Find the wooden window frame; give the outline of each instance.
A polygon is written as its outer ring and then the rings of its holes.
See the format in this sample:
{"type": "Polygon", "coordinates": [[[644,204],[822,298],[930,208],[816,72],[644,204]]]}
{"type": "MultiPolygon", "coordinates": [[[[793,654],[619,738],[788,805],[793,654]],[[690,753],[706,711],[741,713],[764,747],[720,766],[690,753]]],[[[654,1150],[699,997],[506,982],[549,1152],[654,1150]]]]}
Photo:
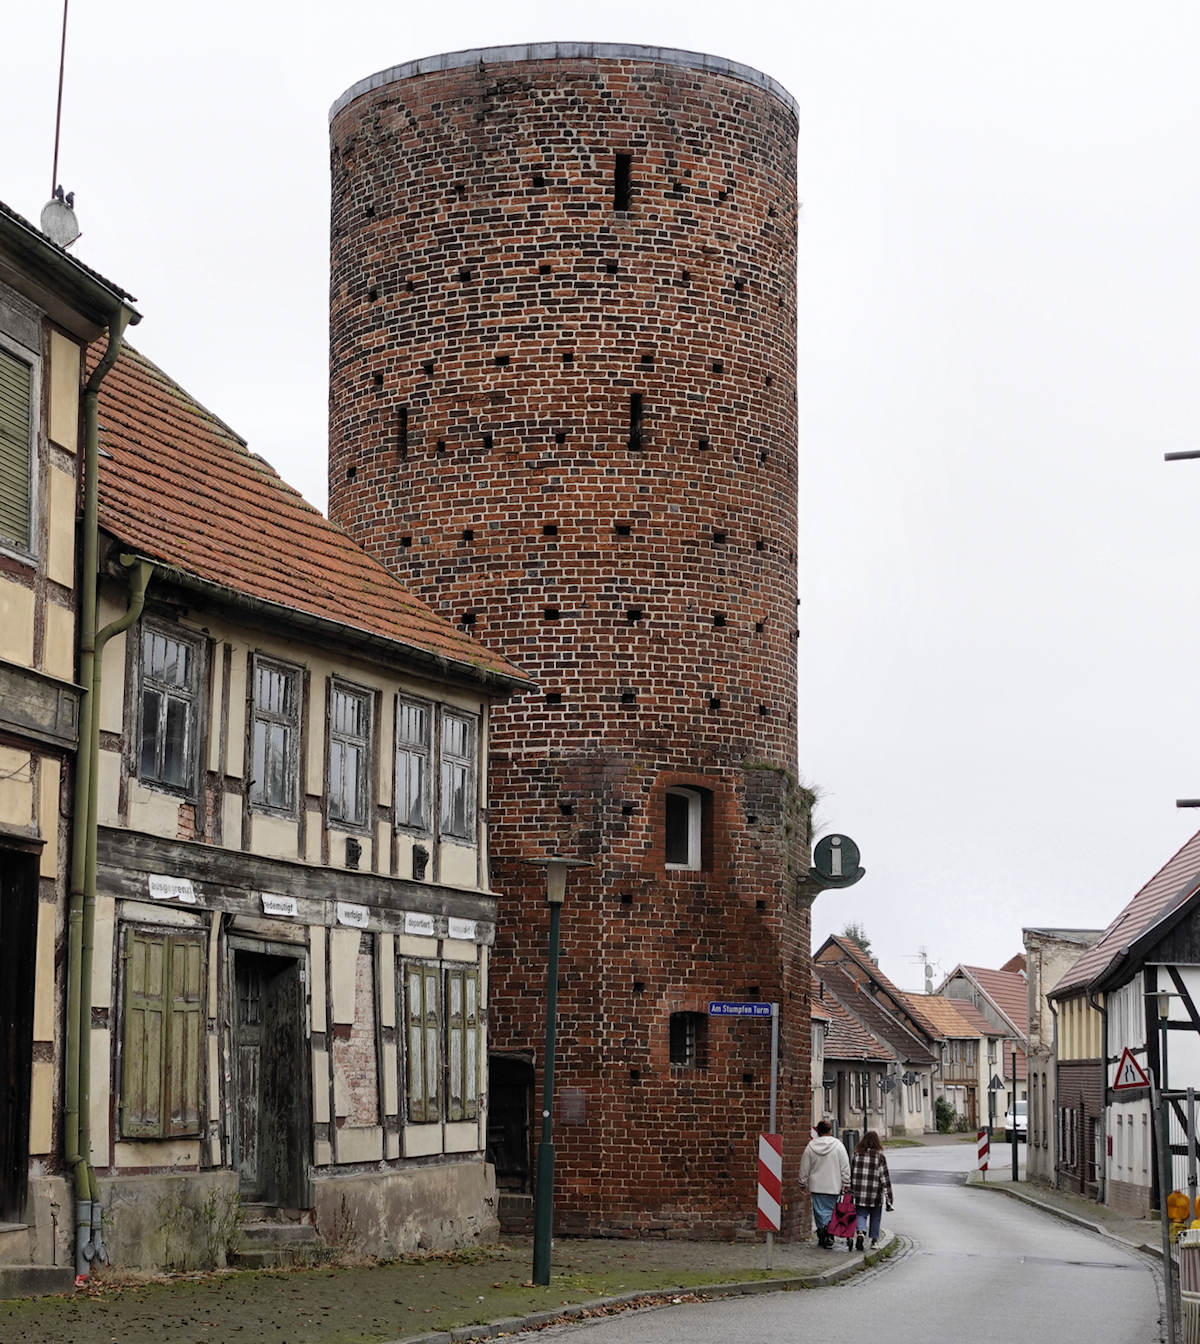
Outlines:
{"type": "Polygon", "coordinates": [[[446,1075],[446,1118],[448,1122],[470,1121],[478,1118],[480,1107],[480,1083],[482,1064],[482,1023],[480,974],[477,966],[461,964],[447,967],[444,976],[444,1032],[446,1075]]]}
{"type": "Polygon", "coordinates": [[[123,1139],[137,1140],[201,1135],[205,1033],[206,939],[203,930],[154,928],[126,924],[121,932],[122,962],[120,1057],[119,1133],[123,1139]],[[138,943],[161,950],[158,988],[145,987],[144,977],[139,979],[136,948],[138,943]]]}
{"type": "Polygon", "coordinates": [[[429,834],[431,830],[432,804],[434,713],[433,703],[414,697],[399,694],[396,699],[396,718],[394,764],[395,827],[415,834],[429,834]],[[402,815],[402,799],[408,801],[407,764],[409,760],[421,762],[422,786],[420,792],[420,820],[415,822],[402,815]],[[400,735],[401,713],[403,708],[419,710],[425,715],[424,742],[418,742],[410,738],[402,740],[400,735]]]}
{"type": "Polygon", "coordinates": [[[441,1110],[444,1037],[441,995],[441,977],[439,963],[407,960],[402,963],[401,979],[404,1037],[405,1117],[408,1124],[440,1123],[441,1110]],[[419,1019],[414,1021],[414,1005],[419,1019]]]}
{"type": "Polygon", "coordinates": [[[479,716],[466,711],[444,707],[440,716],[438,781],[439,789],[439,836],[471,844],[477,841],[477,814],[479,739],[480,725],[479,716]],[[449,777],[452,771],[461,771],[463,778],[463,816],[460,830],[451,810],[450,799],[457,790],[449,777]],[[449,751],[446,744],[447,726],[451,722],[461,722],[468,751],[462,753],[449,751]]]}
{"type": "MultiPolygon", "coordinates": [[[[303,688],[303,668],[267,655],[255,653],[251,657],[250,678],[250,712],[248,753],[249,775],[248,796],[251,809],[258,812],[295,819],[299,816],[300,794],[299,767],[303,688]],[[265,731],[273,726],[285,729],[285,767],[290,797],[285,803],[272,802],[265,795],[266,782],[257,778],[255,770],[255,745],[261,724],[265,731]],[[293,709],[291,714],[266,709],[260,703],[258,682],[260,670],[281,674],[290,684],[293,709]]],[[[266,746],[264,742],[263,773],[266,773],[266,746]]]]}
{"type": "MultiPolygon", "coordinates": [[[[41,380],[42,360],[39,354],[0,332],[0,355],[26,367],[29,374],[28,402],[25,413],[27,443],[25,457],[24,505],[27,534],[23,540],[0,531],[0,551],[8,552],[26,560],[35,555],[39,516],[38,503],[38,451],[41,398],[41,380]]],[[[14,476],[12,483],[15,493],[20,494],[21,486],[14,476]]],[[[20,453],[20,448],[14,439],[14,460],[20,453]]]]}
{"type": "Polygon", "coordinates": [[[374,697],[373,691],[333,676],[328,683],[327,713],[326,788],[328,824],[339,829],[366,832],[370,830],[373,810],[373,783],[374,697]],[[353,747],[360,748],[360,761],[357,773],[357,795],[360,800],[361,819],[340,815],[336,806],[333,782],[335,752],[353,747]],[[335,726],[335,699],[338,695],[358,699],[363,704],[365,727],[361,736],[335,726]]]}
{"type": "Polygon", "coordinates": [[[205,640],[198,634],[159,622],[144,621],[141,628],[141,636],[136,650],[137,740],[135,769],[139,783],[194,800],[198,793],[199,763],[202,755],[203,733],[204,688],[206,684],[205,640]],[[173,641],[189,650],[191,661],[190,685],[181,688],[148,676],[146,666],[146,641],[155,637],[173,641]],[[164,732],[163,716],[170,699],[186,704],[187,740],[185,751],[185,782],[178,784],[163,778],[164,732]],[[148,683],[162,695],[156,734],[155,767],[158,773],[148,775],[143,768],[144,747],[146,734],[145,697],[148,683]]]}

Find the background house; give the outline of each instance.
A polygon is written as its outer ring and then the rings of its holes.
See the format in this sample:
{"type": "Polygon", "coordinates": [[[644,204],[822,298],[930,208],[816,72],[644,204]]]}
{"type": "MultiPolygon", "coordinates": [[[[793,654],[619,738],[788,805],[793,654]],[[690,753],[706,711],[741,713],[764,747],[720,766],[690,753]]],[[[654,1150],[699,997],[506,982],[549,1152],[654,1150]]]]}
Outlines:
{"type": "Polygon", "coordinates": [[[1053,1183],[1055,1176],[1057,1122],[1056,1015],[1047,998],[1047,991],[1059,981],[1084,950],[1100,937],[1102,931],[1048,928],[1025,928],[1023,932],[1027,970],[1028,1048],[1029,1094],[1026,1175],[1029,1180],[1053,1183]]]}
{"type": "Polygon", "coordinates": [[[974,1129],[988,1121],[986,1060],[987,1024],[968,1002],[952,1000],[944,996],[906,993],[906,997],[937,1033],[941,1067],[934,1075],[935,1100],[943,1096],[965,1128],[974,1129]],[[969,1014],[976,1022],[969,1021],[969,1014]]]}
{"type": "Polygon", "coordinates": [[[1027,1098],[1027,1064],[1025,1052],[1027,1028],[1027,989],[1023,954],[1018,954],[999,970],[959,964],[944,980],[937,992],[956,1000],[963,1000],[971,1004],[994,1029],[986,1038],[988,1055],[986,1066],[989,1078],[998,1077],[1003,1085],[995,1090],[995,1114],[1001,1121],[1012,1100],[1027,1098]]]}
{"type": "MultiPolygon", "coordinates": [[[[1145,1216],[1161,1197],[1148,1091],[1111,1091],[1116,1067],[1126,1049],[1171,1092],[1200,1084],[1200,832],[1196,833],[1139,890],[1098,939],[1051,988],[1048,996],[1058,1012],[1058,1181],[1135,1216],[1145,1216]],[[1159,993],[1164,995],[1165,1019],[1160,1021],[1159,993]]],[[[1173,1104],[1171,1126],[1172,1188],[1186,1188],[1186,1127],[1183,1106],[1173,1104]]]]}
{"type": "Polygon", "coordinates": [[[940,1067],[940,1043],[935,1029],[860,948],[847,939],[830,936],[814,954],[813,971],[823,986],[823,1001],[833,1000],[886,1051],[891,1061],[887,1072],[894,1084],[881,1101],[884,1134],[922,1133],[933,1128],[933,1076],[940,1067]]]}
{"type": "Polygon", "coordinates": [[[839,1136],[847,1130],[887,1132],[889,1094],[897,1087],[894,1053],[847,1012],[825,986],[819,975],[815,973],[812,1009],[814,1021],[822,1024],[823,1048],[823,1068],[814,1097],[814,1117],[828,1119],[839,1136]]]}

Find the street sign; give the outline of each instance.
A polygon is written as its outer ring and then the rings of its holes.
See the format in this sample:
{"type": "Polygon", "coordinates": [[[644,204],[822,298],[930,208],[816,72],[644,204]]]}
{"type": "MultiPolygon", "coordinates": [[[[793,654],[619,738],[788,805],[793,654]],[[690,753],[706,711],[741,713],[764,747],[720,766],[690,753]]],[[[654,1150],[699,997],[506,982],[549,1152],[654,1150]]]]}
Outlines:
{"type": "Polygon", "coordinates": [[[1127,1046],[1121,1057],[1112,1086],[1113,1091],[1133,1090],[1150,1087],[1150,1080],[1143,1068],[1134,1057],[1127,1046]]]}
{"type": "Polygon", "coordinates": [[[994,1074],[989,1083],[989,1089],[995,1091],[1003,1089],[1005,1085],[1003,1080],[999,1076],[994,1074]]]}
{"type": "Polygon", "coordinates": [[[849,876],[859,865],[860,852],[857,845],[850,837],[843,835],[829,835],[822,838],[817,844],[813,852],[813,864],[820,875],[827,878],[842,879],[849,876]]]}
{"type": "Polygon", "coordinates": [[[735,1017],[768,1018],[772,1016],[772,1004],[758,1001],[741,1002],[727,1001],[713,1001],[708,1003],[708,1015],[718,1017],[735,1017]]]}

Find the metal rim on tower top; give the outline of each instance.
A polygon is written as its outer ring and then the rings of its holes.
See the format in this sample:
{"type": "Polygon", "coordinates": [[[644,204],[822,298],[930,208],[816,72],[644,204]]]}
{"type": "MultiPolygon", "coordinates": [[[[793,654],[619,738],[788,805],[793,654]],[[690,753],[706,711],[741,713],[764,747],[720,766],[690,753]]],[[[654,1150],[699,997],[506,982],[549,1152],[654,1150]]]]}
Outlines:
{"type": "Polygon", "coordinates": [[[385,69],[355,83],[334,102],[329,114],[330,121],[357,98],[401,80],[421,75],[481,65],[562,60],[630,60],[678,66],[741,80],[771,93],[798,119],[798,106],[792,95],[776,80],[750,66],[721,57],[679,49],[635,44],[572,42],[548,42],[469,49],[430,56],[385,69]]]}

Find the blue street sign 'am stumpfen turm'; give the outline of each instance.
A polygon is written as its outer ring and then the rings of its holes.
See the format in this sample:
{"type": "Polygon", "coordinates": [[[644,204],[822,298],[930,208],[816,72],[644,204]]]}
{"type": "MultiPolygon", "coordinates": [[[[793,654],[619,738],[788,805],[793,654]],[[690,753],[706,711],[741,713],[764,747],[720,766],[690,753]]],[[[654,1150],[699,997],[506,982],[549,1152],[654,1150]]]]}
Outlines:
{"type": "Polygon", "coordinates": [[[770,1003],[754,1001],[744,1002],[716,1001],[708,1003],[708,1015],[715,1016],[740,1017],[771,1017],[772,1007],[770,1003]]]}

